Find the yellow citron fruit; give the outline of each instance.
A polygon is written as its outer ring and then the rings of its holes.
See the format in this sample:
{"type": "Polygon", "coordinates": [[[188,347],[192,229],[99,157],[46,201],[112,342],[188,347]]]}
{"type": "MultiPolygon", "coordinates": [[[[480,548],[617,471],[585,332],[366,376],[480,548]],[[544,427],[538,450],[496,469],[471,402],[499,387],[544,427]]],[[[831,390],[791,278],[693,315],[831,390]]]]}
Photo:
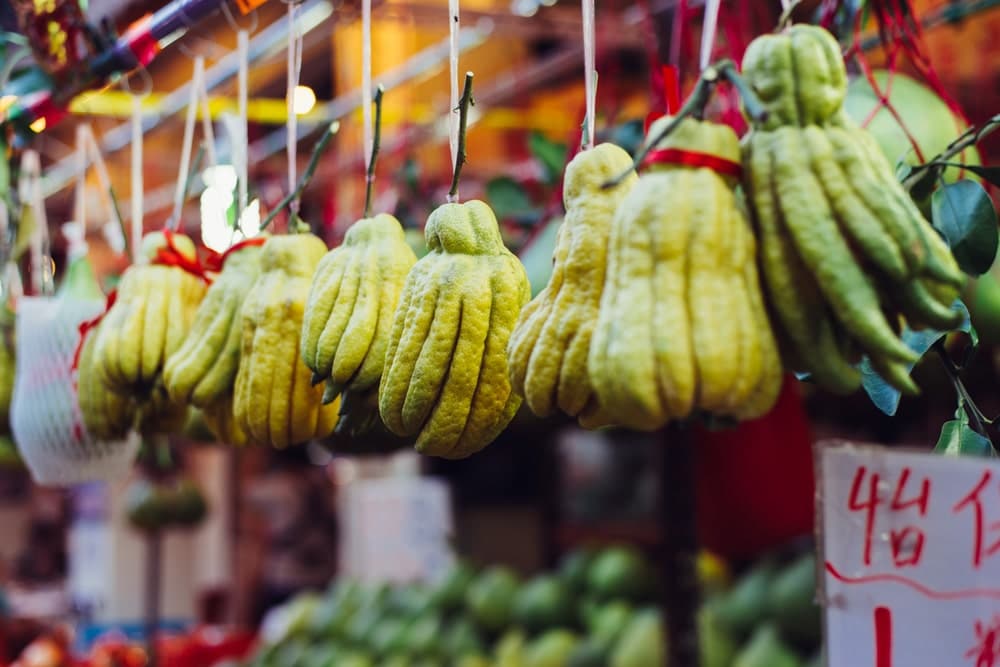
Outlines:
{"type": "Polygon", "coordinates": [[[116,441],[125,438],[133,426],[136,414],[134,401],[126,395],[115,393],[104,383],[103,378],[97,367],[97,360],[95,354],[95,342],[98,336],[100,326],[87,334],[79,356],[77,382],[77,396],[83,423],[88,433],[96,439],[107,441],[116,441]]]}
{"type": "Polygon", "coordinates": [[[173,400],[180,403],[190,403],[201,408],[211,405],[224,395],[232,393],[239,362],[242,333],[242,314],[243,304],[260,271],[261,246],[248,245],[235,250],[226,257],[222,270],[208,289],[196,313],[194,321],[184,342],[168,359],[163,374],[165,387],[173,400]]]}
{"type": "MultiPolygon", "coordinates": [[[[148,397],[161,373],[165,362],[184,342],[207,287],[203,279],[177,266],[154,263],[144,263],[129,267],[125,272],[118,287],[116,301],[101,321],[95,343],[95,360],[104,382],[112,390],[139,398],[148,397]]],[[[155,250],[168,247],[163,232],[153,232],[144,237],[143,246],[146,257],[154,256],[155,250]]],[[[194,245],[187,236],[172,234],[173,247],[188,261],[195,261],[194,245]]]]}
{"type": "MultiPolygon", "coordinates": [[[[603,407],[618,424],[645,430],[659,428],[672,418],[686,418],[696,411],[744,419],[762,415],[774,405],[782,380],[782,368],[758,283],[755,239],[734,189],[736,180],[708,167],[658,162],[641,176],[616,211],[609,240],[607,278],[589,354],[591,381],[603,407]]],[[[657,148],[699,154],[738,164],[741,154],[737,136],[728,126],[686,118],[657,148]]],[[[649,136],[655,136],[670,119],[665,117],[652,124],[649,136]]]]}
{"type": "Polygon", "coordinates": [[[331,400],[346,389],[361,392],[378,385],[381,377],[395,310],[405,278],[417,259],[406,240],[403,228],[395,217],[387,213],[355,221],[347,231],[342,245],[328,252],[319,263],[314,276],[304,316],[301,341],[301,358],[313,372],[313,382],[327,381],[326,398],[331,400]]]}
{"type": "Polygon", "coordinates": [[[429,251],[409,272],[396,310],[379,391],[379,412],[388,429],[401,437],[416,436],[415,448],[422,453],[448,458],[464,458],[488,445],[510,422],[522,399],[513,391],[508,374],[506,348],[521,308],[530,298],[530,286],[522,263],[504,246],[495,215],[485,203],[475,200],[462,204],[451,203],[440,206],[430,215],[424,232],[429,251]]]}
{"type": "Polygon", "coordinates": [[[249,441],[248,435],[235,417],[233,410],[233,396],[229,394],[221,397],[211,404],[202,409],[202,417],[209,429],[219,442],[240,447],[246,445],[249,441]]]}
{"type": "Polygon", "coordinates": [[[237,422],[252,442],[282,447],[329,435],[337,424],[338,404],[322,405],[322,388],[312,386],[310,369],[300,359],[300,340],[304,310],[312,276],[318,263],[327,251],[325,244],[314,234],[302,233],[269,238],[261,249],[261,272],[243,305],[241,353],[235,387],[233,409],[237,422]]]}
{"type": "Polygon", "coordinates": [[[614,144],[605,143],[580,153],[566,166],[563,193],[566,214],[558,233],[553,259],[552,274],[547,286],[523,309],[508,346],[511,379],[514,387],[535,414],[545,418],[558,409],[579,419],[584,426],[593,427],[609,424],[591,387],[587,359],[604,285],[609,232],[616,208],[637,180],[629,154],[614,144]],[[604,189],[604,184],[628,170],[628,176],[614,188],[604,189]]]}

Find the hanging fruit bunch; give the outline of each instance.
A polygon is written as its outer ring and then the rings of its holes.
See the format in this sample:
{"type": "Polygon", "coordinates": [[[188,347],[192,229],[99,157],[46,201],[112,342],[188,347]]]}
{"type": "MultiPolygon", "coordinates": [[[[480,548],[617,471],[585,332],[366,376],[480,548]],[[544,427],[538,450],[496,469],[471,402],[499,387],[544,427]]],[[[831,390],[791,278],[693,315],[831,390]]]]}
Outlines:
{"type": "Polygon", "coordinates": [[[232,397],[239,364],[243,330],[243,306],[261,271],[261,245],[267,240],[264,236],[237,243],[220,257],[219,264],[221,270],[210,285],[196,313],[190,330],[182,345],[167,359],[163,373],[163,382],[171,400],[179,404],[189,404],[201,410],[202,419],[218,439],[231,444],[244,444],[247,438],[232,417],[232,397]]]}
{"type": "MultiPolygon", "coordinates": [[[[416,436],[415,447],[421,453],[454,459],[467,457],[491,443],[509,423],[522,402],[509,381],[506,349],[519,313],[530,297],[530,287],[522,264],[504,245],[494,212],[482,201],[474,200],[464,203],[446,203],[431,213],[424,231],[429,252],[416,263],[407,275],[392,325],[379,392],[379,413],[389,430],[402,437],[416,436]]],[[[468,73],[462,98],[459,143],[451,194],[455,198],[465,150],[464,132],[471,98],[472,74],[468,73]]]]}
{"type": "Polygon", "coordinates": [[[185,475],[175,459],[168,442],[160,435],[146,441],[139,458],[139,474],[130,481],[125,491],[125,505],[126,517],[130,525],[140,532],[151,534],[173,529],[188,529],[197,527],[208,514],[208,504],[199,486],[190,478],[185,475]]]}
{"type": "Polygon", "coordinates": [[[566,167],[563,190],[566,213],[557,235],[551,276],[547,285],[522,311],[508,346],[511,380],[514,388],[537,416],[549,416],[557,409],[578,418],[583,426],[593,428],[611,423],[601,408],[590,379],[588,356],[605,282],[609,235],[615,211],[637,180],[630,155],[616,145],[605,143],[577,154],[566,167]],[[610,189],[603,185],[623,172],[628,171],[627,177],[610,189]]]}
{"type": "Polygon", "coordinates": [[[908,373],[917,356],[898,336],[904,323],[911,328],[952,329],[962,321],[962,314],[951,308],[965,280],[945,242],[929,224],[894,176],[894,171],[871,136],[854,124],[843,110],[847,81],[838,43],[829,32],[816,26],[795,25],[780,34],[758,37],[748,48],[743,61],[743,74],[769,112],[766,121],[756,123],[744,143],[745,183],[761,243],[761,266],[787,361],[792,368],[811,374],[816,383],[834,392],[851,392],[860,386],[861,376],[856,364],[864,354],[885,381],[907,394],[919,391],[908,373]]]}
{"type": "Polygon", "coordinates": [[[337,403],[322,404],[323,389],[313,385],[310,371],[300,359],[300,342],[304,312],[310,288],[310,280],[327,249],[323,241],[309,232],[269,237],[262,247],[260,257],[260,273],[243,304],[240,358],[235,383],[233,410],[237,425],[244,430],[251,441],[281,448],[328,435],[337,423],[337,403]]]}
{"type": "MultiPolygon", "coordinates": [[[[760,290],[755,262],[756,244],[752,230],[734,189],[738,181],[740,149],[736,133],[728,126],[686,117],[649,153],[649,167],[618,207],[611,227],[605,285],[589,355],[590,378],[601,404],[616,423],[643,430],[657,429],[672,419],[683,419],[697,412],[748,420],[766,413],[776,401],[782,380],[782,368],[760,290]]],[[[651,125],[647,143],[674,121],[666,116],[651,125]]]]}

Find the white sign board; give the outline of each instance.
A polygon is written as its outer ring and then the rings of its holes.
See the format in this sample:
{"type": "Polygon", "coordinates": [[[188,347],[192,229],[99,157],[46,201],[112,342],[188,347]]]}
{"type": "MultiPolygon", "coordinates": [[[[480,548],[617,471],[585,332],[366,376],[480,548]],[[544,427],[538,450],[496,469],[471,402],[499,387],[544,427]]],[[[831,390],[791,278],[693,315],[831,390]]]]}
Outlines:
{"type": "Polygon", "coordinates": [[[828,667],[1000,667],[1000,461],[892,451],[882,448],[833,443],[820,447],[822,536],[828,667]]]}
{"type": "Polygon", "coordinates": [[[343,505],[344,535],[342,546],[342,572],[348,576],[371,582],[406,582],[434,580],[449,569],[454,559],[450,543],[453,531],[449,489],[442,481],[424,477],[389,477],[377,479],[362,479],[349,484],[343,505]]]}

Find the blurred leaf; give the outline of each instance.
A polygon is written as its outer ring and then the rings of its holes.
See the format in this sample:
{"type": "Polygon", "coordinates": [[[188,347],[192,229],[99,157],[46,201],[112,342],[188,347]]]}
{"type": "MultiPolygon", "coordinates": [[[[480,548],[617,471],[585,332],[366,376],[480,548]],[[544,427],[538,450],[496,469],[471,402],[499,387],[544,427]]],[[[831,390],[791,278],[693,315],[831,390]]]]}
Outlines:
{"type": "Polygon", "coordinates": [[[644,131],[643,122],[637,119],[620,124],[614,127],[611,131],[609,137],[609,141],[617,145],[634,157],[644,138],[644,131]]]}
{"type": "Polygon", "coordinates": [[[956,414],[956,419],[945,422],[942,427],[938,441],[934,449],[934,453],[956,456],[972,456],[995,457],[996,453],[990,440],[970,427],[968,417],[960,399],[960,404],[956,414]]]}
{"type": "Polygon", "coordinates": [[[491,180],[485,185],[486,196],[498,219],[503,220],[513,217],[528,214],[532,209],[532,204],[525,189],[511,177],[501,176],[491,180]]]}
{"type": "MultiPolygon", "coordinates": [[[[885,381],[872,367],[866,355],[859,367],[862,374],[862,386],[872,402],[878,409],[888,416],[892,416],[896,414],[901,397],[901,393],[885,381]]],[[[901,339],[907,346],[921,357],[940,339],[948,333],[930,329],[916,331],[906,328],[901,335],[901,339]]],[[[959,299],[952,304],[952,309],[963,313],[963,321],[955,330],[964,332],[973,335],[969,312],[964,304],[959,299]]],[[[914,364],[908,364],[908,370],[912,371],[914,364]]]]}
{"type": "Polygon", "coordinates": [[[558,217],[546,222],[544,227],[522,251],[520,255],[530,282],[532,297],[536,295],[547,285],[552,272],[553,253],[559,228],[563,219],[558,217]]]}
{"type": "Polygon", "coordinates": [[[566,160],[567,148],[565,144],[554,142],[537,132],[532,132],[529,136],[529,148],[532,154],[542,165],[546,176],[546,183],[556,183],[561,177],[566,160]]]}
{"type": "Polygon", "coordinates": [[[971,180],[962,180],[943,186],[932,195],[932,214],[934,225],[945,237],[961,269],[971,275],[981,275],[989,269],[996,257],[998,242],[998,224],[997,215],[989,195],[979,183],[971,180]]]}

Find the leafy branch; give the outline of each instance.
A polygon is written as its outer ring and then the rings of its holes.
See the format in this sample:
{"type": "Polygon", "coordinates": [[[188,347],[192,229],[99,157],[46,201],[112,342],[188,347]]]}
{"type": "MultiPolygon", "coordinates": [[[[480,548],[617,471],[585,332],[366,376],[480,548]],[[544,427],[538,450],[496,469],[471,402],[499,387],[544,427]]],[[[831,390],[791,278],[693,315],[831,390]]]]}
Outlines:
{"type": "MultiPolygon", "coordinates": [[[[972,147],[988,135],[1000,128],[1000,114],[997,114],[978,127],[973,126],[967,129],[947,146],[943,152],[922,164],[911,167],[902,182],[904,188],[914,194],[914,199],[922,199],[933,186],[941,172],[948,166],[952,166],[950,160],[968,148],[972,147]]],[[[960,166],[967,168],[964,164],[960,166]]]]}
{"type": "Polygon", "coordinates": [[[458,146],[452,182],[448,195],[450,200],[456,199],[458,195],[458,186],[462,168],[467,160],[466,141],[469,107],[475,105],[472,91],[473,73],[467,71],[462,95],[460,99],[458,109],[459,115],[458,146]]]}
{"type": "Polygon", "coordinates": [[[298,200],[314,175],[320,158],[328,146],[333,136],[339,129],[339,122],[335,122],[329,125],[323,135],[314,147],[307,167],[294,190],[288,193],[268,215],[259,227],[261,231],[267,228],[280,212],[294,201],[298,200]]]}

